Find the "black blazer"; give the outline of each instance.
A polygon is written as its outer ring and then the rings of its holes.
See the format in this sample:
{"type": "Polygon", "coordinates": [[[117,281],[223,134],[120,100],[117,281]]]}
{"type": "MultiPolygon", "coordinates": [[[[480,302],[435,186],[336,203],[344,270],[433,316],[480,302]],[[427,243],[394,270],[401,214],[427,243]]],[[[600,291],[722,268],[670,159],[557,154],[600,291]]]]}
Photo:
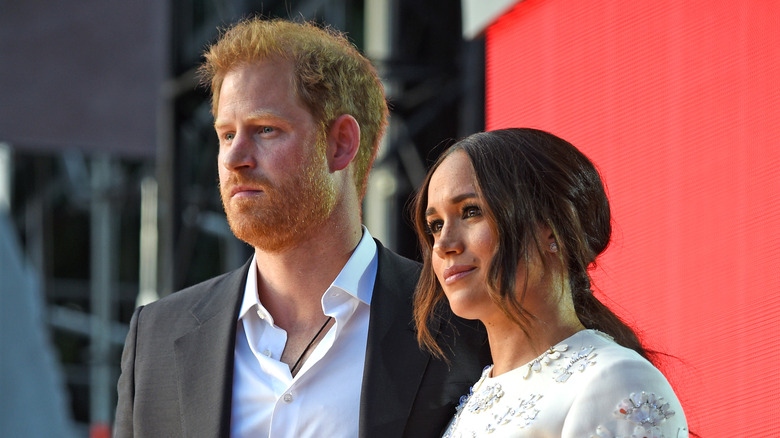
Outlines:
{"type": "MultiPolygon", "coordinates": [[[[228,437],[230,428],[234,350],[238,315],[250,262],[239,269],[204,282],[135,310],[123,352],[114,437],[228,437]]],[[[439,334],[451,359],[449,365],[418,349],[412,319],[412,295],[420,270],[419,264],[395,254],[378,243],[378,271],[370,309],[369,331],[360,405],[359,436],[367,438],[439,437],[453,413],[458,400],[479,377],[482,369],[490,360],[485,331],[479,324],[452,317],[452,324],[443,323],[439,334]]]]}

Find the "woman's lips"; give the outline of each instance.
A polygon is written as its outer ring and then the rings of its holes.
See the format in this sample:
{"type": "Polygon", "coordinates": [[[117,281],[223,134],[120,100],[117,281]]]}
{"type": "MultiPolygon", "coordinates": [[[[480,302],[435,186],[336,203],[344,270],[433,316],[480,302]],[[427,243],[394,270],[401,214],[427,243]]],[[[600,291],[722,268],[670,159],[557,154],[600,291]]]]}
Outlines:
{"type": "Polygon", "coordinates": [[[460,265],[455,265],[445,269],[443,273],[445,284],[450,284],[468,275],[476,269],[474,266],[460,265]]]}

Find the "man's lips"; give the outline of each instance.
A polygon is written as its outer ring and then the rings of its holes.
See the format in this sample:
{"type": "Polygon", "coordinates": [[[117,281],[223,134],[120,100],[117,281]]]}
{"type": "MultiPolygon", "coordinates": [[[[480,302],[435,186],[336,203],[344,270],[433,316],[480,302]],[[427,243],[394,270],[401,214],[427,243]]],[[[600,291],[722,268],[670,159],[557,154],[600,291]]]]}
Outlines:
{"type": "Polygon", "coordinates": [[[443,273],[445,284],[450,284],[468,275],[476,269],[474,266],[462,265],[455,265],[445,269],[443,273]]]}
{"type": "Polygon", "coordinates": [[[238,196],[247,196],[262,192],[264,192],[262,188],[247,186],[234,186],[230,191],[230,197],[232,198],[238,196]]]}

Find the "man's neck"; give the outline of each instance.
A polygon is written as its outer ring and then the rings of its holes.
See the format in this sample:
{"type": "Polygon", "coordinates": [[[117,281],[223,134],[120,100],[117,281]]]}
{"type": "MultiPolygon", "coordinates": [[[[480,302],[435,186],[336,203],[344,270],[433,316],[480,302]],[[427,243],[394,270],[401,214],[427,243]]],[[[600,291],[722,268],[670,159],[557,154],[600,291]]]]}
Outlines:
{"type": "Polygon", "coordinates": [[[311,321],[319,321],[322,311],[320,300],[324,292],[339,274],[362,238],[362,228],[358,225],[349,230],[339,227],[324,227],[313,236],[302,240],[301,244],[284,251],[268,253],[259,249],[255,249],[257,274],[258,295],[263,305],[272,315],[276,324],[283,329],[305,326],[311,321]]]}

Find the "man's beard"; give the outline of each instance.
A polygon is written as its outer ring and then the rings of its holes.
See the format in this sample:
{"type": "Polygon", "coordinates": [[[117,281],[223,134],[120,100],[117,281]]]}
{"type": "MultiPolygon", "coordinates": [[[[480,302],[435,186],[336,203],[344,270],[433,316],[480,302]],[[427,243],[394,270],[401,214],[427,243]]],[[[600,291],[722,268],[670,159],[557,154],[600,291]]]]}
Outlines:
{"type": "Polygon", "coordinates": [[[318,140],[315,150],[301,166],[286,179],[275,184],[261,175],[245,178],[233,173],[226,185],[220,187],[223,204],[230,227],[236,237],[254,247],[269,252],[279,252],[293,247],[310,236],[311,231],[320,228],[330,215],[336,202],[336,190],[333,182],[329,177],[329,171],[326,160],[324,140],[318,140]],[[260,199],[230,199],[230,188],[240,184],[262,187],[264,192],[260,199]]]}

